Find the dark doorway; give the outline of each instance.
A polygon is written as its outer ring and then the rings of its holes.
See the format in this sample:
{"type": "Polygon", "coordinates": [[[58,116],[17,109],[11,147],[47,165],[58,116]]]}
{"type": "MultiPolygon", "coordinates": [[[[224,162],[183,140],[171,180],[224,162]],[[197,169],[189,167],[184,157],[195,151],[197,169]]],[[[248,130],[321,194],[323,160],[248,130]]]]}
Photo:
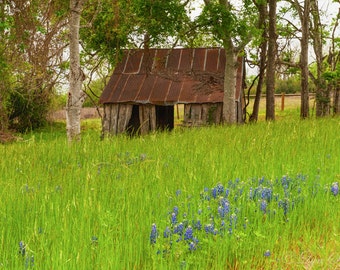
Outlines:
{"type": "Polygon", "coordinates": [[[139,106],[137,105],[133,105],[131,117],[128,124],[126,131],[130,136],[137,135],[138,135],[140,131],[140,127],[139,110],[139,106]]]}
{"type": "Polygon", "coordinates": [[[172,130],[174,127],[174,106],[156,106],[156,125],[158,130],[172,130]]]}

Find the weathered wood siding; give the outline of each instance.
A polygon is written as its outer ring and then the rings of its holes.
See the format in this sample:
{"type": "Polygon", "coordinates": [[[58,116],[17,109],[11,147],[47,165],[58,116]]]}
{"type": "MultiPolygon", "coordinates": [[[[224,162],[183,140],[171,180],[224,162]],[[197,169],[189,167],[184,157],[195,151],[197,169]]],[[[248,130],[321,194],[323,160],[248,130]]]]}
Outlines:
{"type": "Polygon", "coordinates": [[[156,112],[155,105],[138,105],[138,114],[140,126],[128,126],[131,125],[130,119],[132,115],[133,105],[129,104],[104,104],[104,113],[102,125],[103,131],[104,134],[115,135],[127,132],[128,129],[134,133],[146,134],[156,130],[156,112]]]}
{"type": "Polygon", "coordinates": [[[116,134],[124,133],[126,130],[131,117],[132,109],[133,105],[127,104],[104,104],[104,113],[102,127],[103,127],[103,131],[104,135],[105,133],[113,135],[118,135],[116,134]]]}
{"type": "Polygon", "coordinates": [[[198,126],[205,125],[218,124],[222,123],[222,103],[216,103],[212,104],[185,104],[184,107],[184,122],[183,120],[184,125],[191,126],[198,126]]]}
{"type": "Polygon", "coordinates": [[[140,129],[140,134],[142,134],[143,135],[156,130],[156,112],[155,105],[139,105],[139,109],[140,129]]]}

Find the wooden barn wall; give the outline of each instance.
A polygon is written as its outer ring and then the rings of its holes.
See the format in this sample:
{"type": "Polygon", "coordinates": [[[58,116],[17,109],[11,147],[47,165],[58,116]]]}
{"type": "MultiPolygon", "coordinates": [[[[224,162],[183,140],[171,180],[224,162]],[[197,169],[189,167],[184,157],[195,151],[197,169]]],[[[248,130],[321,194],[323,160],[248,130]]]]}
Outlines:
{"type": "Polygon", "coordinates": [[[222,121],[222,103],[217,103],[213,104],[185,104],[184,107],[184,125],[191,126],[196,126],[216,124],[220,124],[222,121]]]}
{"type": "MultiPolygon", "coordinates": [[[[129,127],[129,123],[131,118],[133,109],[133,105],[129,104],[104,104],[104,114],[102,124],[103,133],[106,134],[115,135],[125,133],[129,127]]],[[[140,127],[133,127],[137,129],[137,133],[146,134],[152,131],[156,131],[156,110],[154,105],[138,105],[138,115],[140,123],[140,127]]]]}
{"type": "Polygon", "coordinates": [[[142,134],[143,135],[156,130],[156,110],[155,105],[139,105],[139,109],[140,129],[140,134],[142,134]]]}
{"type": "Polygon", "coordinates": [[[104,133],[108,133],[112,135],[116,135],[125,132],[131,117],[133,105],[127,104],[104,104],[104,113],[102,126],[103,130],[104,133]]]}

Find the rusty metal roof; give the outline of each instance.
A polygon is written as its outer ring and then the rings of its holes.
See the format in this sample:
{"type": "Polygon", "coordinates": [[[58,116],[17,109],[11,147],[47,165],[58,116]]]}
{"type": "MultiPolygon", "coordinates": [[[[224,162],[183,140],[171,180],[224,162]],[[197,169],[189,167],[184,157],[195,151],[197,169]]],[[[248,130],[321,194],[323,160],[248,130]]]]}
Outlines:
{"type": "MultiPolygon", "coordinates": [[[[170,105],[175,104],[198,103],[215,103],[223,101],[223,89],[225,62],[225,56],[224,49],[218,48],[197,48],[193,49],[159,49],[137,50],[126,50],[122,59],[117,65],[100,98],[100,103],[120,103],[170,105]]],[[[239,99],[242,86],[243,66],[241,63],[237,71],[236,99],[239,99]]],[[[242,58],[239,58],[239,62],[242,63],[242,58]]]]}

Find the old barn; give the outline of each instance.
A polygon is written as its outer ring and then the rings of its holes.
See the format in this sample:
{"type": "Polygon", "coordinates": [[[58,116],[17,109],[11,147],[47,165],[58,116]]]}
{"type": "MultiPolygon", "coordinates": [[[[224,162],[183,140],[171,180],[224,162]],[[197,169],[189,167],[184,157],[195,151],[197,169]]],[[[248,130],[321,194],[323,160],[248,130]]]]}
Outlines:
{"type": "MultiPolygon", "coordinates": [[[[179,104],[184,104],[184,116],[183,125],[196,126],[221,123],[222,119],[223,89],[225,62],[224,50],[220,48],[196,48],[194,49],[163,49],[129,50],[125,51],[121,61],[117,65],[100,98],[104,110],[103,123],[103,130],[104,134],[136,133],[145,134],[155,130],[174,129],[174,105],[179,104]]],[[[239,57],[239,63],[235,98],[238,122],[242,122],[242,113],[243,61],[239,57]]]]}

